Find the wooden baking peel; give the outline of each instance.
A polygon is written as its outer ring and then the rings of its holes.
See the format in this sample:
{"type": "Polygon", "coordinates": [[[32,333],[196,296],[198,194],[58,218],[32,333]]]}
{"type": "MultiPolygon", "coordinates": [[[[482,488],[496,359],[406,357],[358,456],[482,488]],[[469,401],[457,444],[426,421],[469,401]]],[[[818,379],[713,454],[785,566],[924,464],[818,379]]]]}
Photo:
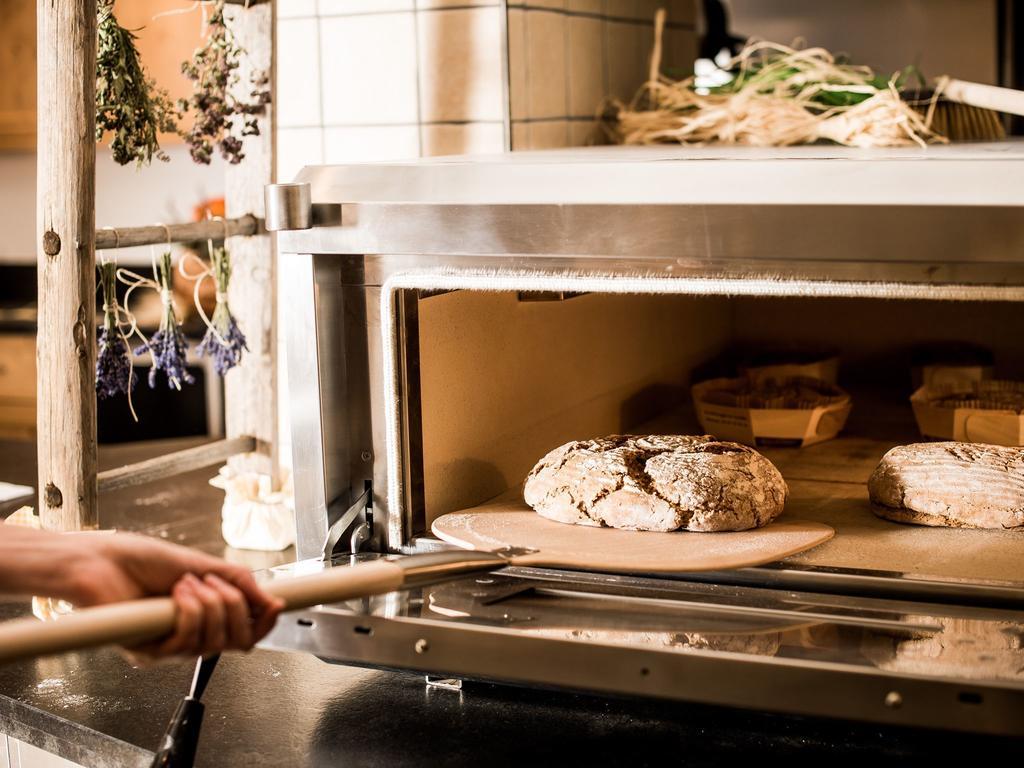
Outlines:
{"type": "MultiPolygon", "coordinates": [[[[390,592],[475,572],[486,572],[513,565],[640,573],[651,572],[665,573],[740,567],[770,562],[812,547],[833,537],[833,529],[821,523],[798,521],[777,522],[760,530],[731,533],[651,533],[565,525],[543,519],[531,511],[458,513],[442,516],[432,526],[439,536],[464,549],[372,561],[349,567],[330,567],[316,574],[271,581],[263,585],[267,592],[282,599],[289,610],[390,592]]],[[[154,640],[170,633],[175,625],[175,605],[169,596],[129,601],[79,610],[48,623],[31,618],[0,622],[0,663],[112,644],[130,645],[154,640]]]]}

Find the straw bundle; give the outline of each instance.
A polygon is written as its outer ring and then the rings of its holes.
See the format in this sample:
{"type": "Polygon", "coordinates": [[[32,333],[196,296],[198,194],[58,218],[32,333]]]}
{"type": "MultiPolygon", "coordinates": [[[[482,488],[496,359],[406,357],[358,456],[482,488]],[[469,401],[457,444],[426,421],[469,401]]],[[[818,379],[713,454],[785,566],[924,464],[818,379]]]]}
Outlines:
{"type": "Polygon", "coordinates": [[[947,141],[931,128],[932,109],[923,115],[900,98],[898,87],[908,72],[886,79],[878,77],[870,68],[841,63],[825,48],[798,49],[770,42],[755,42],[746,46],[725,68],[736,73],[730,84],[698,90],[693,76],[676,82],[660,74],[661,42],[665,13],[658,11],[649,78],[629,104],[612,100],[604,121],[614,141],[625,144],[679,143],[688,144],[720,143],[759,146],[782,146],[827,141],[854,147],[879,147],[917,145],[947,141]]]}

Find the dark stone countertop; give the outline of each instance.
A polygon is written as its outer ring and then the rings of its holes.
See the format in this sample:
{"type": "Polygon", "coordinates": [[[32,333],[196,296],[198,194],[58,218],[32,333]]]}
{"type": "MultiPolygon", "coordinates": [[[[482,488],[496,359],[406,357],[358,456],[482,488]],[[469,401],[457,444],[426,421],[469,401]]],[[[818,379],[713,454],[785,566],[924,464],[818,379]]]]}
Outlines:
{"type": "MultiPolygon", "coordinates": [[[[640,701],[467,682],[461,692],[427,687],[420,675],[328,664],[308,655],[257,650],[249,654],[228,654],[221,661],[204,696],[206,715],[197,758],[197,766],[351,766],[656,765],[724,765],[753,754],[798,764],[825,761],[832,763],[920,764],[929,759],[946,765],[956,754],[973,757],[1022,750],[1019,743],[954,734],[885,728],[667,702],[640,701]]],[[[184,661],[135,670],[114,650],[98,650],[0,667],[0,731],[87,766],[147,766],[168,720],[188,686],[194,664],[184,661]]],[[[218,533],[219,492],[204,483],[212,473],[204,470],[169,481],[103,496],[102,524],[159,535],[263,568],[289,559],[290,552],[274,555],[227,550],[218,533]]],[[[33,483],[34,459],[31,444],[0,443],[0,480],[33,483]]],[[[148,444],[113,448],[100,452],[104,467],[157,454],[176,446],[148,444]]],[[[0,620],[28,614],[26,603],[0,603],[0,620]]]]}

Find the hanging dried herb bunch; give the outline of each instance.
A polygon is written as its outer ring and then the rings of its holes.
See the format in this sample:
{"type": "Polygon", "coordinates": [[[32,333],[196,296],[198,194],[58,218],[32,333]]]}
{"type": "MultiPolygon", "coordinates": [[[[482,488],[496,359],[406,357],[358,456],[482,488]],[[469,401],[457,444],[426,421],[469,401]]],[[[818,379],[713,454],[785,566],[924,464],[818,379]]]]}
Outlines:
{"type": "Polygon", "coordinates": [[[250,78],[251,91],[247,100],[239,100],[235,95],[241,76],[238,71],[241,58],[247,54],[237,43],[224,18],[224,1],[216,0],[207,28],[207,38],[204,46],[196,50],[191,60],[183,63],[182,71],[193,83],[193,95],[188,99],[179,100],[179,108],[184,112],[190,110],[195,111],[195,121],[190,130],[180,132],[190,148],[192,159],[197,163],[210,164],[215,145],[227,161],[235,165],[243,159],[242,138],[249,135],[260,135],[258,116],[265,114],[270,99],[269,78],[266,72],[253,72],[250,78]]]}
{"type": "Polygon", "coordinates": [[[137,165],[149,164],[154,156],[163,161],[169,159],[159,146],[159,132],[176,133],[179,114],[166,91],[157,88],[154,81],[146,77],[135,44],[136,34],[120,26],[113,12],[113,0],[99,0],[98,13],[96,80],[96,138],[99,142],[108,131],[112,134],[111,147],[114,160],[123,166],[135,160],[137,165]]]}
{"type": "Polygon", "coordinates": [[[152,365],[147,379],[150,387],[155,389],[158,371],[163,371],[167,378],[168,387],[180,390],[182,382],[190,384],[194,383],[194,378],[186,369],[186,359],[187,345],[176,317],[172,296],[172,276],[171,253],[165,251],[155,265],[155,276],[163,305],[163,310],[159,330],[147,341],[135,349],[135,354],[152,353],[152,365]]]}
{"type": "Polygon", "coordinates": [[[112,262],[104,262],[99,265],[101,287],[103,300],[103,326],[98,336],[98,352],[96,366],[96,382],[97,396],[101,399],[111,398],[119,394],[128,394],[137,382],[129,356],[129,347],[127,339],[121,329],[118,303],[115,289],[116,275],[116,264],[112,262]]]}
{"type": "MultiPolygon", "coordinates": [[[[216,284],[216,303],[212,317],[208,322],[208,329],[197,350],[199,354],[211,357],[218,375],[223,376],[241,361],[242,351],[248,351],[245,337],[229,309],[227,294],[231,273],[231,264],[229,252],[223,246],[211,250],[211,268],[209,272],[216,284]]],[[[201,305],[197,302],[196,307],[202,312],[201,305]]]]}

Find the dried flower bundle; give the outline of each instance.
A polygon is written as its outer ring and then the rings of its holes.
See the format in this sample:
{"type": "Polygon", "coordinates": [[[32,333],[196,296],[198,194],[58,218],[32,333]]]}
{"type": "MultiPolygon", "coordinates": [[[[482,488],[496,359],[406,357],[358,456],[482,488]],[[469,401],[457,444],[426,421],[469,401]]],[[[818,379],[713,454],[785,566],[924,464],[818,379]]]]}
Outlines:
{"type": "Polygon", "coordinates": [[[147,341],[135,349],[136,354],[150,353],[152,357],[152,365],[149,372],[148,381],[150,388],[155,388],[158,371],[163,371],[167,379],[168,387],[180,390],[182,382],[190,384],[194,383],[194,378],[187,369],[186,364],[187,345],[176,317],[171,293],[172,277],[171,256],[170,252],[165,252],[156,264],[155,275],[164,307],[159,330],[147,341]]]}
{"type": "Polygon", "coordinates": [[[234,94],[240,81],[239,64],[245,52],[236,42],[230,28],[225,24],[223,0],[217,0],[207,26],[208,35],[204,46],[196,50],[192,59],[182,64],[182,71],[193,83],[193,95],[188,99],[179,100],[179,107],[182,111],[195,110],[195,121],[190,130],[180,132],[190,148],[191,156],[196,163],[210,164],[215,145],[228,162],[236,164],[243,159],[242,138],[249,135],[260,135],[258,116],[265,114],[267,105],[270,101],[269,76],[264,72],[254,72],[250,78],[252,89],[247,100],[239,100],[234,94]]]}
{"type": "MultiPolygon", "coordinates": [[[[243,351],[248,351],[246,340],[229,308],[227,295],[231,272],[230,255],[224,247],[211,249],[212,269],[208,269],[204,277],[212,275],[216,288],[216,305],[206,333],[197,350],[199,354],[211,357],[218,375],[223,376],[240,362],[243,351]]],[[[202,309],[197,302],[197,308],[202,309]]]]}
{"type": "Polygon", "coordinates": [[[98,337],[98,352],[96,366],[96,382],[97,396],[101,399],[111,398],[119,394],[129,394],[137,382],[129,356],[129,346],[126,338],[120,327],[119,308],[115,291],[116,265],[110,262],[100,264],[100,271],[104,319],[103,326],[98,337]]]}
{"type": "Polygon", "coordinates": [[[693,76],[677,82],[659,74],[660,42],[656,39],[650,78],[629,105],[613,101],[605,122],[614,140],[624,144],[679,143],[690,144],[721,143],[760,146],[780,146],[813,143],[824,140],[847,146],[870,147],[919,145],[946,140],[932,130],[928,116],[920,114],[901,98],[898,90],[913,71],[909,69],[891,78],[878,77],[870,68],[842,63],[824,48],[796,49],[770,42],[750,43],[724,68],[734,75],[729,83],[700,89],[693,76]]]}
{"type": "Polygon", "coordinates": [[[154,156],[163,161],[168,159],[159,146],[159,132],[175,132],[179,115],[165,90],[157,88],[154,81],[146,77],[135,44],[136,37],[134,33],[120,26],[113,12],[113,0],[101,0],[98,7],[96,78],[96,140],[100,141],[107,132],[112,133],[111,148],[114,160],[123,166],[135,160],[137,165],[149,164],[154,156]]]}

